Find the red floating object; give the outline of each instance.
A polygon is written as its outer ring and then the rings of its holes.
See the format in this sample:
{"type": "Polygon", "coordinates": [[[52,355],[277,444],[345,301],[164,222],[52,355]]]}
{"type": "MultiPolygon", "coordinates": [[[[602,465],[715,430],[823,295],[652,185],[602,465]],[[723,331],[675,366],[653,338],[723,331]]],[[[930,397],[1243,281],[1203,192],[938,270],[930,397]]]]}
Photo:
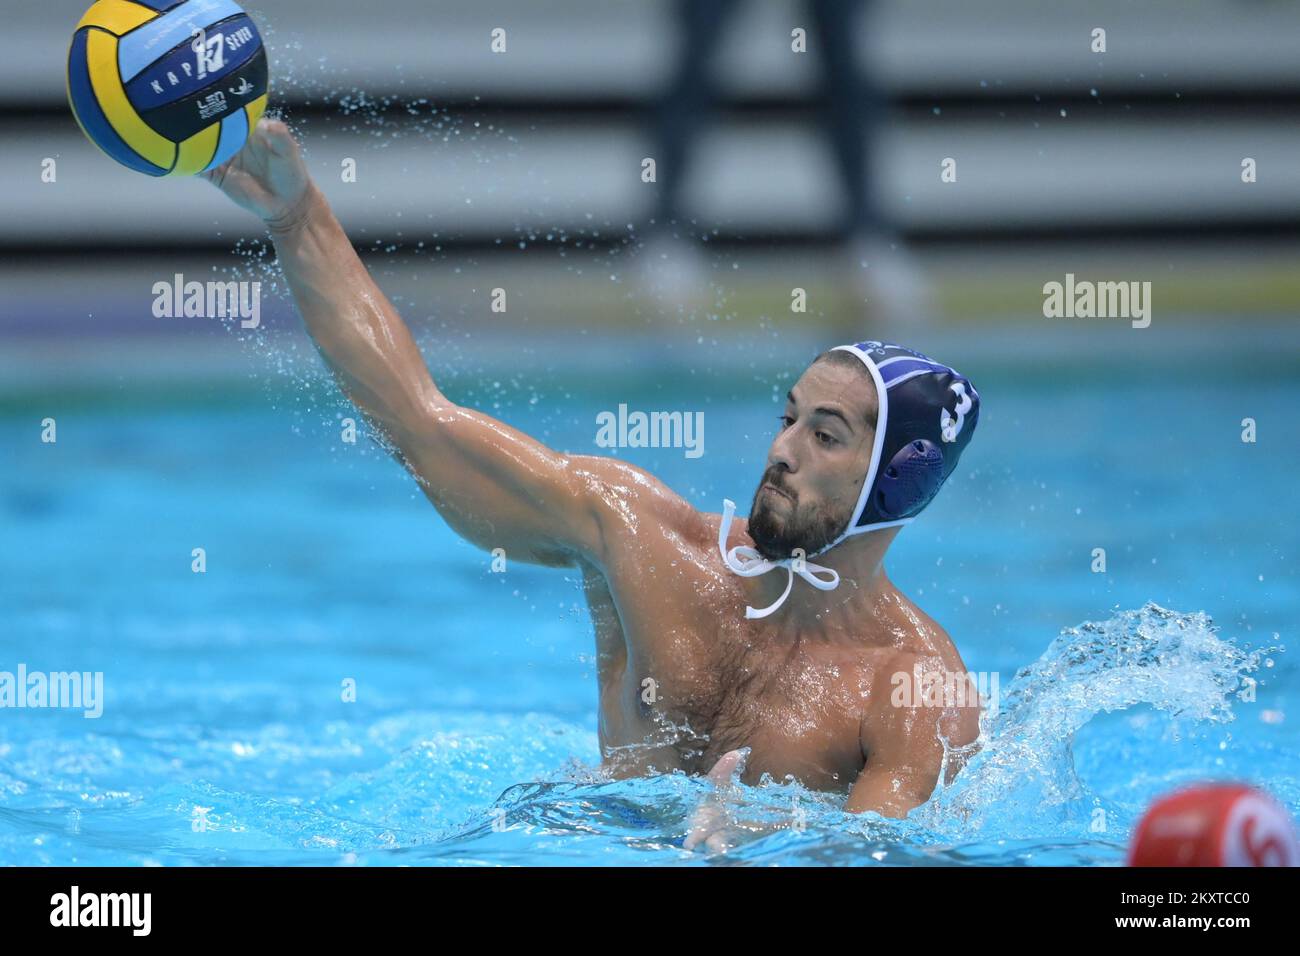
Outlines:
{"type": "Polygon", "coordinates": [[[1264,867],[1300,865],[1300,850],[1291,816],[1274,798],[1250,786],[1235,784],[1200,784],[1164,797],[1152,804],[1141,820],[1130,845],[1128,866],[1218,867],[1264,867]]]}

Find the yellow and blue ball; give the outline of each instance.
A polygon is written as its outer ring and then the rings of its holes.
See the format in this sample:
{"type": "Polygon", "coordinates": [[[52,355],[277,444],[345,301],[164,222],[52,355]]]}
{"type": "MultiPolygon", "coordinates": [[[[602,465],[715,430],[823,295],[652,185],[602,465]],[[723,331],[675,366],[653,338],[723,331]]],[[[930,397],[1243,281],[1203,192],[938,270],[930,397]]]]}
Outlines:
{"type": "Polygon", "coordinates": [[[77,25],[68,59],[68,97],[75,117],[88,138],[112,158],[134,170],[156,176],[196,174],[222,164],[240,149],[266,106],[269,81],[266,52],[254,21],[233,0],[96,0],[77,25]]]}

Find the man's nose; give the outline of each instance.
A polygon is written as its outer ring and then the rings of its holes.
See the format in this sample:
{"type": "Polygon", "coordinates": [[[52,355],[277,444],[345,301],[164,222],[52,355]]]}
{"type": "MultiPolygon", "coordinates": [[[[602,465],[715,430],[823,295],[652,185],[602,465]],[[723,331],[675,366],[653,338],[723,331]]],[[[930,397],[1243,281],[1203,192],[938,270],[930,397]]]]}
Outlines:
{"type": "Polygon", "coordinates": [[[768,463],[769,467],[780,467],[787,472],[792,473],[798,471],[798,463],[793,443],[791,440],[794,427],[785,429],[777,435],[769,450],[768,463]]]}

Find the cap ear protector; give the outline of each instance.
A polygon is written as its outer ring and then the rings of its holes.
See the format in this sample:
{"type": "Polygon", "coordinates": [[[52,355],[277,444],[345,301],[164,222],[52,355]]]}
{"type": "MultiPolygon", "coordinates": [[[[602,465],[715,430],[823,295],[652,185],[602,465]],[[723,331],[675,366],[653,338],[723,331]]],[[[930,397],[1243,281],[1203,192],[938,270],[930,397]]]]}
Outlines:
{"type": "Polygon", "coordinates": [[[889,520],[909,517],[920,511],[937,493],[944,479],[944,457],[941,449],[928,439],[918,439],[904,445],[877,477],[873,497],[874,510],[882,517],[889,520]]]}

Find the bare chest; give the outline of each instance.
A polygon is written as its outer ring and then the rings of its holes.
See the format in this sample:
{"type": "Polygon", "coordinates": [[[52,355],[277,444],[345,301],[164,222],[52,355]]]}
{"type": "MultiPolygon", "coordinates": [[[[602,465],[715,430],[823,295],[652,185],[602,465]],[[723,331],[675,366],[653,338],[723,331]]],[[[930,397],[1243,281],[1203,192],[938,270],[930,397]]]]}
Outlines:
{"type": "Polygon", "coordinates": [[[724,752],[751,747],[745,781],[757,783],[765,773],[778,781],[791,777],[808,786],[828,790],[846,790],[864,764],[859,731],[874,673],[874,658],[860,649],[796,642],[791,645],[772,642],[759,625],[736,617],[736,598],[719,587],[688,603],[659,602],[634,609],[616,606],[611,595],[589,592],[601,663],[601,742],[607,764],[628,774],[679,769],[694,773],[707,772],[724,752]]]}

